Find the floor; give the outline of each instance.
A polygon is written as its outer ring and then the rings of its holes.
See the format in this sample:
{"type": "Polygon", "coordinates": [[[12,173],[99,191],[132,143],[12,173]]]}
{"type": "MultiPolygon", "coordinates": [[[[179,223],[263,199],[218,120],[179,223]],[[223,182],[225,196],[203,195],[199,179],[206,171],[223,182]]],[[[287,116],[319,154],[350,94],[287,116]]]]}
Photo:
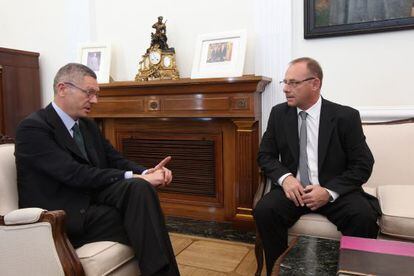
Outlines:
{"type": "MultiPolygon", "coordinates": [[[[254,275],[256,268],[256,261],[254,251],[255,231],[242,230],[234,228],[231,223],[227,223],[209,222],[185,218],[167,217],[166,221],[181,275],[186,276],[192,275],[197,276],[213,276],[230,275],[234,276],[241,275],[254,275]]],[[[264,270],[262,275],[265,275],[264,270]]]]}
{"type": "MultiPolygon", "coordinates": [[[[184,276],[205,276],[221,276],[230,275],[234,276],[241,275],[254,275],[256,268],[256,263],[253,244],[207,238],[177,233],[170,233],[172,243],[181,275],[184,276]]],[[[262,275],[266,275],[263,270],[262,275]]]]}
{"type": "Polygon", "coordinates": [[[173,232],[178,233],[199,236],[209,238],[213,238],[222,240],[237,241],[247,243],[254,244],[255,240],[255,231],[251,230],[245,230],[234,228],[231,222],[223,222],[205,221],[193,219],[186,218],[172,217],[167,217],[166,220],[167,227],[169,232],[173,232]]]}

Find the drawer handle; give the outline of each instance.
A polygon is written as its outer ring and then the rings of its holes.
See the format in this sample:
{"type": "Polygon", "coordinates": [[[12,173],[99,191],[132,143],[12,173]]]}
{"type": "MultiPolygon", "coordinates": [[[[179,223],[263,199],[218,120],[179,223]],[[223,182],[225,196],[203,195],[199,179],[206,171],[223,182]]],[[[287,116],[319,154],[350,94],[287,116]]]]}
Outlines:
{"type": "Polygon", "coordinates": [[[246,99],[241,99],[237,100],[237,107],[241,109],[245,109],[247,105],[246,103],[246,99]]]}
{"type": "Polygon", "coordinates": [[[150,110],[159,110],[159,104],[158,100],[152,100],[150,101],[149,101],[148,105],[150,110]]]}

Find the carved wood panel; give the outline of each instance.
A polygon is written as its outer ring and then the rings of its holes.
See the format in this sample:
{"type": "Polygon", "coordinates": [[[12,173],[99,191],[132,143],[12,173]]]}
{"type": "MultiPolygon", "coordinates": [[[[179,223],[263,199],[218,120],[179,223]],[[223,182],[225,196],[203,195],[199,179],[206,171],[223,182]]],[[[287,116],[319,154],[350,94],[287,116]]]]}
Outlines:
{"type": "Polygon", "coordinates": [[[0,65],[1,69],[0,96],[0,132],[11,137],[15,137],[15,133],[18,123],[28,115],[40,108],[41,104],[40,85],[38,53],[2,48],[0,46],[0,65]]]}

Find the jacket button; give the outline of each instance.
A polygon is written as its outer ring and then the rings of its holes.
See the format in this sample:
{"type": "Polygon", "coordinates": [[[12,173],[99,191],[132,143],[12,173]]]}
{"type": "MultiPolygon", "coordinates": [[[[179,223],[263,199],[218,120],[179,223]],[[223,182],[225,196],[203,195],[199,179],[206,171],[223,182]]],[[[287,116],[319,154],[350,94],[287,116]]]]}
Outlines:
{"type": "Polygon", "coordinates": [[[85,214],[86,212],[86,210],[84,209],[80,209],[80,214],[85,214]]]}

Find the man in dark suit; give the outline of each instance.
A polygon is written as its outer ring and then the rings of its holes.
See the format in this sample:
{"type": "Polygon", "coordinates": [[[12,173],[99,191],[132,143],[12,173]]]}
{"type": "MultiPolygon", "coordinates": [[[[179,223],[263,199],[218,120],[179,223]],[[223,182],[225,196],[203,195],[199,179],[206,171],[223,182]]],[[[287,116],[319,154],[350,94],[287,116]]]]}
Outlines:
{"type": "Polygon", "coordinates": [[[85,65],[70,63],[60,69],[54,78],[54,101],[45,108],[30,115],[20,123],[16,136],[16,152],[17,177],[20,207],[38,207],[50,210],[63,209],[67,215],[66,226],[68,235],[75,248],[90,242],[107,240],[119,242],[133,246],[142,275],[179,275],[178,269],[155,187],[171,184],[172,172],[164,167],[171,157],[168,157],[155,167],[148,170],[124,158],[103,136],[92,120],[86,118],[93,104],[97,103],[99,87],[94,72],[85,65]]]}
{"type": "Polygon", "coordinates": [[[275,261],[287,247],[288,229],[304,214],[314,212],[326,216],[344,235],[373,238],[377,236],[378,229],[377,220],[381,213],[377,199],[363,192],[361,185],[366,182],[371,174],[374,160],[364,136],[358,111],[323,99],[320,94],[323,76],[322,70],[318,62],[310,58],[299,58],[291,62],[282,83],[287,102],[274,106],[271,112],[266,131],[263,135],[258,156],[258,164],[274,185],[273,189],[259,201],[254,211],[254,215],[259,233],[263,241],[268,275],[270,274],[275,261]]]}

